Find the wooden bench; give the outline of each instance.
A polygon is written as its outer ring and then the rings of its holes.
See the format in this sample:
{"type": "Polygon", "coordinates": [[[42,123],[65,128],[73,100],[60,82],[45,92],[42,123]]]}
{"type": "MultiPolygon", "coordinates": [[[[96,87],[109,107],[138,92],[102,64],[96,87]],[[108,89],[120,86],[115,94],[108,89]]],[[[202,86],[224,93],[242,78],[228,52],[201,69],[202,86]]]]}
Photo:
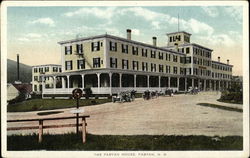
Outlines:
{"type": "MultiPolygon", "coordinates": [[[[6,129],[9,130],[22,130],[35,129],[39,129],[38,132],[39,137],[38,140],[39,143],[42,142],[43,129],[51,128],[55,128],[72,127],[76,127],[77,125],[78,124],[71,124],[53,125],[45,125],[44,127],[43,123],[44,121],[55,120],[75,119],[77,118],[77,116],[73,116],[71,117],[66,117],[48,118],[30,119],[11,120],[7,120],[7,122],[11,123],[12,122],[25,122],[38,121],[39,125],[38,126],[34,126],[16,127],[10,127],[6,129]]],[[[82,118],[82,122],[78,125],[80,126],[82,126],[82,142],[85,143],[86,141],[86,128],[87,124],[86,122],[86,118],[91,117],[88,115],[82,115],[84,116],[79,116],[79,118],[82,118]]]]}

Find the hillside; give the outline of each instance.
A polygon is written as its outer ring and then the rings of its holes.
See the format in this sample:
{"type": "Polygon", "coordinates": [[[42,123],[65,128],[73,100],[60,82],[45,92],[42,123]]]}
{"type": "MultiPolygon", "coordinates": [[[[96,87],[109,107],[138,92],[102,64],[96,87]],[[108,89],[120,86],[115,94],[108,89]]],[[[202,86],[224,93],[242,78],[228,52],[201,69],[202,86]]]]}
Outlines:
{"type": "MultiPolygon", "coordinates": [[[[17,80],[17,62],[9,59],[7,59],[7,81],[8,83],[12,83],[17,80]]],[[[22,81],[24,83],[30,83],[32,80],[32,68],[31,66],[20,63],[19,67],[20,71],[20,81],[22,81]]]]}

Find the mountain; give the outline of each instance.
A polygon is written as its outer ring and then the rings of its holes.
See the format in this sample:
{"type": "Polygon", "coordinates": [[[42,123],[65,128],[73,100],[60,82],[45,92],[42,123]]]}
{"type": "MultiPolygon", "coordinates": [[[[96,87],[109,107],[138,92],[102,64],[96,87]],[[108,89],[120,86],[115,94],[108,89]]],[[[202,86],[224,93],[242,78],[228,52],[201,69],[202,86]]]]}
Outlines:
{"type": "MultiPolygon", "coordinates": [[[[14,83],[17,79],[17,62],[9,59],[7,59],[7,82],[10,83],[14,83]]],[[[19,72],[20,76],[20,81],[23,83],[30,83],[32,80],[32,68],[31,66],[20,63],[19,66],[20,74],[19,72]]]]}

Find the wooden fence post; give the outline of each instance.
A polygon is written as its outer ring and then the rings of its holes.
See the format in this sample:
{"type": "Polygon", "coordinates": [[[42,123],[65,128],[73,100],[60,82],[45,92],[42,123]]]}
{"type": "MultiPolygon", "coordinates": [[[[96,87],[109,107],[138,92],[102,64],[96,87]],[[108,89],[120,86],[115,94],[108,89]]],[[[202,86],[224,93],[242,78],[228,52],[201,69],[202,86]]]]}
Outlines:
{"type": "Polygon", "coordinates": [[[39,143],[43,142],[42,141],[43,129],[43,120],[39,120],[39,143]]]}
{"type": "Polygon", "coordinates": [[[86,141],[86,122],[85,117],[82,117],[82,142],[85,143],[86,141]]]}

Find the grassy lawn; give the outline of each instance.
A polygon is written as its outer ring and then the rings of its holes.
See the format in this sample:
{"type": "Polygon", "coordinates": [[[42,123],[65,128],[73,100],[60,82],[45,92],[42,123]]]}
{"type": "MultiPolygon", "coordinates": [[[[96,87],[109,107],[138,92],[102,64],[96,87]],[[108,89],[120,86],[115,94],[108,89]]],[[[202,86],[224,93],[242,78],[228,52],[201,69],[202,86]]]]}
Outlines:
{"type": "Polygon", "coordinates": [[[216,108],[224,110],[232,111],[239,112],[243,112],[243,110],[241,109],[229,107],[224,106],[215,104],[205,103],[198,103],[197,105],[208,107],[216,108]]]}
{"type": "MultiPolygon", "coordinates": [[[[7,106],[7,111],[10,112],[24,112],[30,111],[49,110],[66,108],[76,107],[76,100],[70,99],[31,99],[33,100],[29,100],[22,102],[10,105],[7,106]]],[[[100,104],[108,102],[111,102],[111,99],[91,99],[87,100],[85,99],[79,101],[79,106],[86,106],[100,104]]]]}
{"type": "Polygon", "coordinates": [[[43,142],[39,144],[38,141],[38,136],[34,134],[26,136],[17,135],[9,136],[7,138],[7,149],[10,150],[243,150],[243,138],[240,136],[213,137],[205,136],[173,136],[157,135],[159,136],[151,135],[144,135],[124,136],[114,135],[116,136],[106,135],[95,135],[87,134],[87,143],[82,144],[81,137],[71,133],[72,134],[52,135],[47,135],[49,134],[43,136],[43,142]]]}

